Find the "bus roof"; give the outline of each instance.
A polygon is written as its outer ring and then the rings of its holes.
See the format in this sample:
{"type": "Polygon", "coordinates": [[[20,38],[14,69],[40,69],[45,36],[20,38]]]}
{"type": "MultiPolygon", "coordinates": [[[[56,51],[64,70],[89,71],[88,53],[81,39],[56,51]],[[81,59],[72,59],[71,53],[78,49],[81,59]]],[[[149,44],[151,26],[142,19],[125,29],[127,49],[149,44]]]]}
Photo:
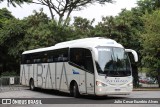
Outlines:
{"type": "Polygon", "coordinates": [[[31,50],[23,52],[22,54],[26,54],[39,52],[52,50],[64,48],[69,48],[67,47],[72,48],[76,47],[79,48],[77,47],[84,48],[94,48],[100,46],[106,46],[119,47],[123,48],[123,46],[115,41],[115,40],[110,39],[102,37],[91,37],[93,38],[88,38],[73,40],[59,43],[54,46],[42,48],[31,50]]]}

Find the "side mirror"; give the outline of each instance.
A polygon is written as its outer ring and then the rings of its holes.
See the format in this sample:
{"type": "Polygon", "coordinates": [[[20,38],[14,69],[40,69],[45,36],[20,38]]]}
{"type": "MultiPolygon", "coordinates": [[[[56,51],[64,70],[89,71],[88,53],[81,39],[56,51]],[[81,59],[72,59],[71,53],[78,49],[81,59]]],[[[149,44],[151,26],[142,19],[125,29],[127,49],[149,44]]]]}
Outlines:
{"type": "Polygon", "coordinates": [[[131,52],[133,54],[135,62],[138,62],[138,56],[136,51],[131,49],[125,49],[126,52],[131,52]]]}

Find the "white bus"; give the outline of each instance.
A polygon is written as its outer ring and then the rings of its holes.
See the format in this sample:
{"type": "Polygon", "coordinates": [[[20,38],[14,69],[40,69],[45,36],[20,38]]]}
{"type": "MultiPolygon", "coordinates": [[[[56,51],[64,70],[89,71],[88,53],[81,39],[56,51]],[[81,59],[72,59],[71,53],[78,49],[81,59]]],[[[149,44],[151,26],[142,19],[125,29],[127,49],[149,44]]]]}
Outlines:
{"type": "Polygon", "coordinates": [[[34,90],[36,87],[46,89],[51,89],[58,90],[64,92],[69,92],[71,96],[77,97],[81,94],[94,95],[100,96],[114,94],[127,94],[131,93],[133,88],[132,77],[132,73],[130,61],[128,57],[127,52],[131,52],[133,55],[136,63],[138,59],[137,53],[133,50],[129,49],[125,49],[122,45],[111,39],[104,38],[100,37],[94,37],[92,38],[88,38],[80,39],[59,43],[54,46],[26,51],[22,53],[21,69],[20,74],[20,81],[22,85],[30,86],[30,90],[34,90]]]}

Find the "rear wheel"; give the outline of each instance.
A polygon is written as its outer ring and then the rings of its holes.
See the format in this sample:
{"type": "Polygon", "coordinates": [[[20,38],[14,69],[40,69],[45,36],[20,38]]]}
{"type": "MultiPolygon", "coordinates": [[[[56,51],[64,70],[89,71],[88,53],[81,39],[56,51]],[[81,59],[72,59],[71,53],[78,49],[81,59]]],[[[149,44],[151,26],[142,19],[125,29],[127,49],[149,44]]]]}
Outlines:
{"type": "Polygon", "coordinates": [[[34,80],[32,78],[30,81],[30,90],[35,90],[34,80]]]}

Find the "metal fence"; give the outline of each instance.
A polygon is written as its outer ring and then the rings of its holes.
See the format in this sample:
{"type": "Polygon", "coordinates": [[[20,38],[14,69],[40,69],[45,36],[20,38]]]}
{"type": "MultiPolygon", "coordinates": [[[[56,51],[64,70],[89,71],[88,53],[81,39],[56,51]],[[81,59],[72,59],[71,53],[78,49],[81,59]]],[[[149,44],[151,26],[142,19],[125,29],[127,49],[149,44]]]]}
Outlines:
{"type": "Polygon", "coordinates": [[[11,77],[5,76],[6,77],[1,77],[0,80],[0,85],[4,86],[13,85],[19,85],[20,83],[20,77],[19,76],[15,76],[11,77]]]}
{"type": "Polygon", "coordinates": [[[159,87],[158,83],[139,83],[139,88],[158,88],[159,87]]]}
{"type": "Polygon", "coordinates": [[[22,89],[22,86],[20,84],[20,77],[19,76],[15,76],[9,77],[10,76],[6,76],[4,77],[0,77],[0,92],[4,92],[14,90],[18,90],[22,89]]]}

